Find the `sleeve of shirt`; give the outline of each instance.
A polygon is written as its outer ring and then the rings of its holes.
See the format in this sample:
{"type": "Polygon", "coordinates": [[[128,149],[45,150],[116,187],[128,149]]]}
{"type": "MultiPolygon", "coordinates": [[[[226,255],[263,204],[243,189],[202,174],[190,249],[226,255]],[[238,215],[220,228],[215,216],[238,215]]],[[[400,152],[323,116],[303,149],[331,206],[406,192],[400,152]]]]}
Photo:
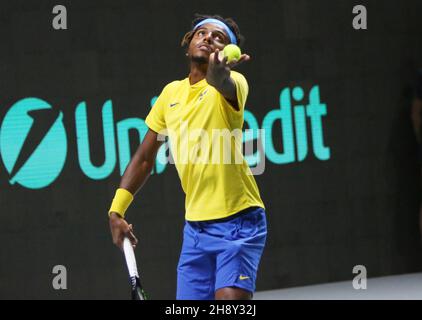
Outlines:
{"type": "Polygon", "coordinates": [[[165,114],[167,98],[168,84],[163,90],[159,96],[154,104],[145,120],[145,122],[149,128],[157,133],[166,129],[165,114]]]}

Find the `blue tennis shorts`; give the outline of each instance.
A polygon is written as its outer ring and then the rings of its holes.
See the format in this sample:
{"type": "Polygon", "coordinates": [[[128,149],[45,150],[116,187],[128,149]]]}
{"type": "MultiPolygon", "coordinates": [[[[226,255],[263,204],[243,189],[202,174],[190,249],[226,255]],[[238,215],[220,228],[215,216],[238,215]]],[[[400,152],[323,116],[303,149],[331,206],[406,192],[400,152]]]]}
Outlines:
{"type": "Polygon", "coordinates": [[[216,290],[226,287],[236,287],[254,293],[258,266],[265,244],[267,233],[265,210],[259,207],[253,207],[242,211],[226,219],[209,222],[192,222],[186,221],[184,229],[184,239],[177,271],[177,299],[184,300],[214,300],[216,290]]]}

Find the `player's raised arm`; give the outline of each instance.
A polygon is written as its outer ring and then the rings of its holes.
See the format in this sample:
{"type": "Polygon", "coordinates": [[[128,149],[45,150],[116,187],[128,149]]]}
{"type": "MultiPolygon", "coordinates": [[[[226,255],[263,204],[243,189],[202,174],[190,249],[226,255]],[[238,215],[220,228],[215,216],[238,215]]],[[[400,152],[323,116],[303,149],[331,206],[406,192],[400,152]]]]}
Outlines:
{"type": "Polygon", "coordinates": [[[145,136],[143,141],[132,158],[121,180],[119,188],[117,190],[110,209],[109,212],[109,222],[114,245],[116,245],[120,248],[122,248],[123,240],[126,235],[131,241],[132,245],[136,246],[137,240],[133,232],[132,224],[131,226],[125,221],[124,216],[127,209],[132,201],[134,196],[137,192],[144,184],[150,175],[159,148],[163,142],[157,139],[158,134],[150,129],[145,136]]]}
{"type": "Polygon", "coordinates": [[[216,51],[211,54],[210,55],[206,78],[208,83],[216,88],[231,104],[236,110],[239,110],[237,93],[235,84],[233,80],[230,76],[230,70],[241,63],[250,60],[250,56],[246,54],[242,54],[238,60],[228,62],[229,57],[225,56],[221,61],[219,55],[219,51],[217,48],[216,51]]]}

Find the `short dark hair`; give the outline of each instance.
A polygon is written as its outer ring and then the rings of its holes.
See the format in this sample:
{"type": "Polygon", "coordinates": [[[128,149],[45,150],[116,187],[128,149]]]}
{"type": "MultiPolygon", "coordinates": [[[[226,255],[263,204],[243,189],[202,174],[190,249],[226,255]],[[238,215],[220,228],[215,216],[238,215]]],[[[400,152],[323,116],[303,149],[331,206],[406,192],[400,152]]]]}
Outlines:
{"type": "Polygon", "coordinates": [[[182,40],[181,45],[183,47],[188,46],[193,38],[194,32],[193,27],[194,29],[195,25],[204,20],[210,18],[219,20],[226,24],[235,35],[239,48],[243,44],[245,40],[244,36],[240,34],[240,31],[238,26],[236,22],[231,18],[224,18],[219,15],[208,15],[200,14],[196,13],[195,16],[194,20],[192,22],[192,30],[191,30],[185,34],[182,40]]]}

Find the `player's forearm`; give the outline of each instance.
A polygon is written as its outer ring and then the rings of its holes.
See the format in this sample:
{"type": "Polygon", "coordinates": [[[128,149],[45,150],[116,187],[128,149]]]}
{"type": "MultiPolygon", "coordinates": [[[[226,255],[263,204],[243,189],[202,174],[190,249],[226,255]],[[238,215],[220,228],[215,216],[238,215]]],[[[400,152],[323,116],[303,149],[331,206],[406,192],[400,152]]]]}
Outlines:
{"type": "Polygon", "coordinates": [[[127,190],[134,195],[138,192],[140,188],[144,185],[150,175],[152,169],[155,161],[151,161],[143,159],[138,159],[134,157],[127,168],[122,178],[120,183],[120,187],[127,190]]]}
{"type": "MultiPolygon", "coordinates": [[[[148,148],[143,143],[138,149],[128,166],[121,180],[119,189],[117,189],[110,208],[109,213],[112,230],[115,222],[118,226],[119,224],[120,218],[124,218],[126,210],[127,210],[133,200],[134,196],[137,192],[145,183],[149,176],[153,166],[156,152],[149,153],[147,152],[148,148]]],[[[121,237],[113,235],[113,239],[121,247],[121,237]]],[[[127,234],[129,231],[129,227],[125,224],[127,234]]]]}
{"type": "Polygon", "coordinates": [[[222,79],[217,79],[209,80],[213,83],[208,83],[215,87],[218,92],[223,95],[223,97],[231,103],[234,107],[238,108],[237,103],[237,97],[236,86],[234,82],[231,78],[230,76],[222,79]]]}
{"type": "Polygon", "coordinates": [[[230,77],[226,77],[216,89],[227,99],[230,100],[236,100],[236,87],[234,82],[230,77]]]}
{"type": "Polygon", "coordinates": [[[163,142],[161,139],[158,139],[158,134],[150,129],[145,136],[143,141],[132,158],[121,180],[120,184],[120,188],[126,189],[128,191],[134,196],[144,184],[150,175],[151,171],[153,168],[158,150],[163,142]]]}

